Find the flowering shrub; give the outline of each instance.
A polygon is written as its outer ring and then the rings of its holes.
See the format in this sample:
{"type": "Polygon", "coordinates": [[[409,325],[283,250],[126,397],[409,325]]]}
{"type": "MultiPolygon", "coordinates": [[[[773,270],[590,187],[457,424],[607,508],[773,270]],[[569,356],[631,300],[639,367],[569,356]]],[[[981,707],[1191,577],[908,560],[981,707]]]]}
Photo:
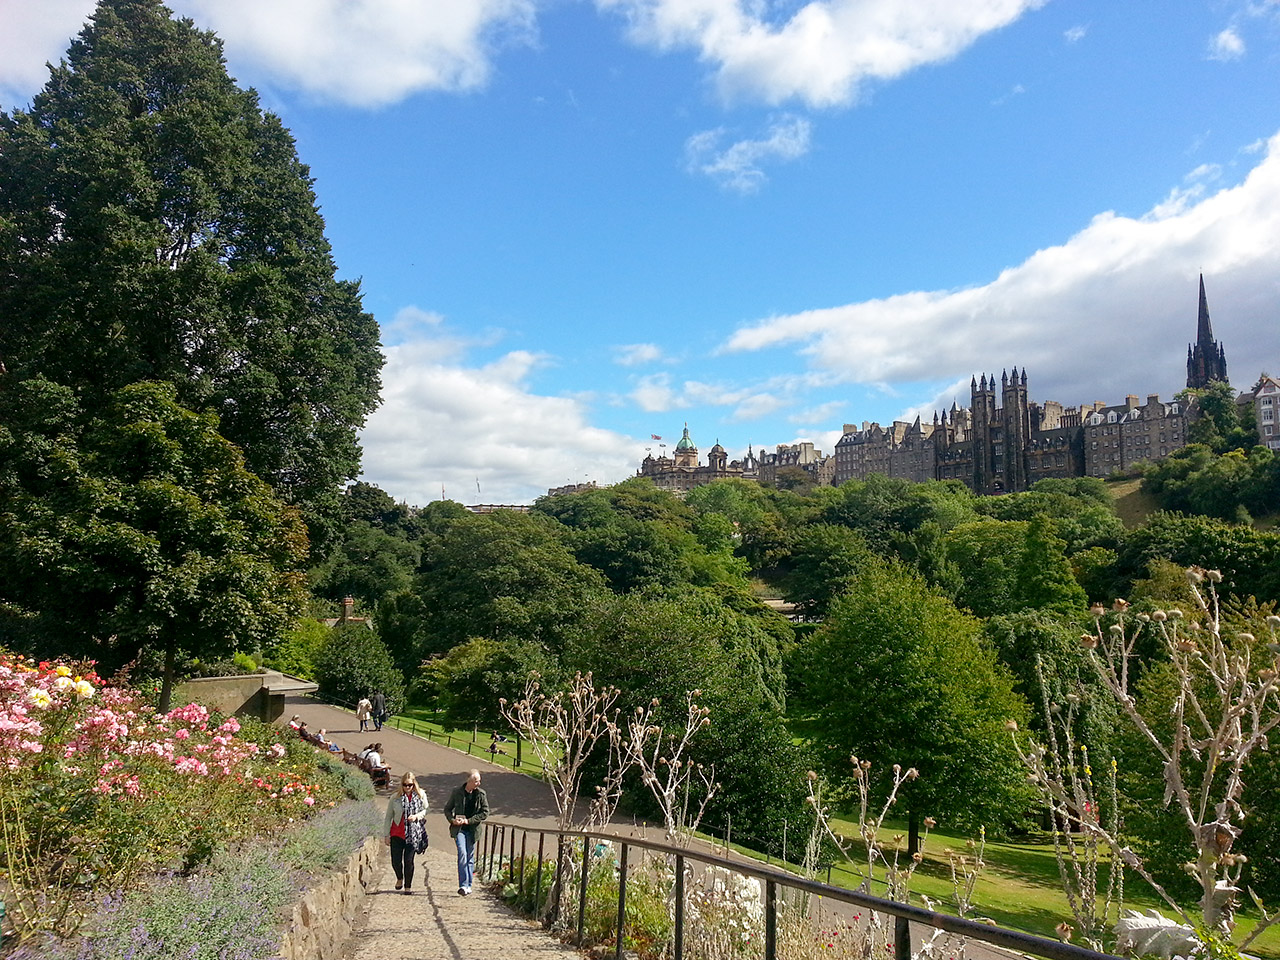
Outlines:
{"type": "Polygon", "coordinates": [[[313,752],[276,739],[279,733],[265,724],[215,716],[196,703],[159,715],[138,692],[104,684],[89,664],[32,662],[0,652],[0,872],[11,890],[9,909],[21,930],[44,928],[66,934],[78,925],[85,892],[129,886],[144,868],[171,863],[187,868],[208,858],[219,845],[275,829],[343,796],[339,780],[318,773],[313,752]]]}

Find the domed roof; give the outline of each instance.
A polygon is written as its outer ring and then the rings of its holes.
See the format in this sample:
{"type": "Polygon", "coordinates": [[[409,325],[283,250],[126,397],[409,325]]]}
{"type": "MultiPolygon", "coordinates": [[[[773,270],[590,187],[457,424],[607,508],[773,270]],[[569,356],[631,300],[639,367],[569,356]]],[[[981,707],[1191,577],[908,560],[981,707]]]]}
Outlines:
{"type": "Polygon", "coordinates": [[[683,432],[683,436],[676,446],[676,451],[692,450],[697,449],[690,437],[688,428],[686,424],[683,432]]]}
{"type": "Polygon", "coordinates": [[[728,452],[719,444],[718,438],[715,444],[711,449],[709,453],[713,453],[724,454],[728,452]]]}

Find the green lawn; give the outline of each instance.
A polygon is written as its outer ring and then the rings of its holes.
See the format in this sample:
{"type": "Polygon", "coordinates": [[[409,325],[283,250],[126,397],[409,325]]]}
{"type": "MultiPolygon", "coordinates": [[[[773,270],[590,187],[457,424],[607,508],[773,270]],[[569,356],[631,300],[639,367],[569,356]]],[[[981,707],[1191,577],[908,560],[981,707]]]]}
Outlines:
{"type": "MultiPolygon", "coordinates": [[[[998,925],[1053,938],[1058,922],[1073,922],[1061,885],[1052,843],[1008,843],[987,841],[984,858],[985,866],[974,889],[975,915],[993,919],[998,925]]],[[[927,895],[939,911],[953,912],[954,898],[950,870],[945,852],[948,848],[964,854],[968,838],[934,831],[927,838],[924,861],[911,881],[912,902],[921,905],[919,894],[927,895]]],[[[1155,907],[1167,916],[1171,913],[1133,872],[1126,872],[1124,907],[1141,910],[1155,907]]],[[[1249,953],[1280,960],[1280,924],[1250,945],[1249,953]]],[[[853,889],[863,883],[864,875],[855,864],[839,864],[832,868],[831,883],[853,889]]],[[[1238,943],[1257,921],[1256,910],[1240,916],[1236,939],[1238,943]]],[[[857,834],[856,823],[833,819],[833,828],[843,835],[857,834]]],[[[895,833],[905,833],[905,823],[887,824],[881,834],[887,843],[895,833]]],[[[739,846],[738,851],[761,860],[763,856],[739,846]]],[[[883,894],[883,883],[873,883],[872,894],[883,894]]]]}
{"type": "Polygon", "coordinates": [[[517,744],[513,735],[506,731],[498,731],[511,739],[500,744],[501,753],[494,756],[489,753],[491,731],[474,728],[457,729],[442,725],[438,711],[423,707],[407,707],[400,713],[388,719],[386,725],[465,751],[470,755],[488,760],[533,776],[539,776],[542,771],[531,751],[521,748],[519,766],[515,765],[517,744]]]}

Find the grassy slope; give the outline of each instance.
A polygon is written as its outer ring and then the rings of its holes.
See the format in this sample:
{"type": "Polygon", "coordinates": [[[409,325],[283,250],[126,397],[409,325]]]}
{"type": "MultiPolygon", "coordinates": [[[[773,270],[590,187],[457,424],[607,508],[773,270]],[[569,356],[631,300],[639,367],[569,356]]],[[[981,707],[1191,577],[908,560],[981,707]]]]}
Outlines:
{"type": "MultiPolygon", "coordinates": [[[[1063,921],[1073,922],[1062,887],[1052,843],[1010,843],[989,841],[985,847],[984,864],[974,891],[975,910],[970,916],[987,917],[1001,926],[1055,938],[1054,927],[1063,921]]],[[[968,855],[967,838],[934,830],[925,844],[925,859],[910,883],[913,903],[922,894],[930,898],[938,911],[955,913],[952,878],[946,850],[968,855]]],[[[1158,908],[1166,915],[1172,914],[1138,877],[1130,872],[1125,875],[1124,909],[1158,908]]],[[[832,869],[831,883],[852,889],[864,882],[865,860],[863,864],[840,864],[832,869]]],[[[1268,958],[1280,958],[1280,929],[1274,927],[1249,946],[1251,954],[1268,958]]],[[[905,833],[905,824],[886,824],[881,837],[890,846],[896,833],[905,833]]],[[[1256,923],[1256,911],[1253,916],[1242,916],[1237,930],[1237,943],[1256,923]]],[[[857,835],[854,822],[834,819],[833,828],[843,835],[857,835]]],[[[876,881],[871,892],[882,895],[884,886],[876,881]]],[[[1105,884],[1105,869],[1100,867],[1100,883],[1105,884]]],[[[748,849],[738,848],[741,852],[758,857],[748,849]]]]}

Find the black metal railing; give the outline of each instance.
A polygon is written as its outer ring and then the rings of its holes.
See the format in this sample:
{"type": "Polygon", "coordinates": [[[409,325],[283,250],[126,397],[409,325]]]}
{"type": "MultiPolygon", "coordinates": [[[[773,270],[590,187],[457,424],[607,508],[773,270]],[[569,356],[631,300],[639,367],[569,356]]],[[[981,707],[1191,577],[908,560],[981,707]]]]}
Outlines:
{"type": "Polygon", "coordinates": [[[629,850],[634,847],[674,859],[674,891],[672,941],[672,960],[683,960],[686,897],[685,878],[687,861],[722,869],[761,881],[764,888],[764,960],[777,960],[779,891],[792,890],[894,917],[894,960],[911,960],[911,924],[917,924],[983,943],[1050,960],[1117,960],[1111,955],[1026,933],[972,921],[808,879],[752,861],[745,862],[666,843],[607,832],[534,827],[490,819],[481,845],[478,875],[490,881],[500,880],[517,885],[520,896],[526,894],[526,865],[530,833],[538,836],[536,868],[532,871],[533,903],[541,903],[547,837],[555,838],[557,856],[549,883],[566,886],[565,868],[579,870],[576,933],[578,946],[585,945],[588,882],[592,857],[592,840],[618,844],[617,920],[614,927],[615,957],[621,960],[623,953],[629,850]],[[581,865],[569,865],[568,859],[580,840],[582,848],[581,865]],[[516,856],[517,834],[520,839],[520,857],[516,856]]]}

